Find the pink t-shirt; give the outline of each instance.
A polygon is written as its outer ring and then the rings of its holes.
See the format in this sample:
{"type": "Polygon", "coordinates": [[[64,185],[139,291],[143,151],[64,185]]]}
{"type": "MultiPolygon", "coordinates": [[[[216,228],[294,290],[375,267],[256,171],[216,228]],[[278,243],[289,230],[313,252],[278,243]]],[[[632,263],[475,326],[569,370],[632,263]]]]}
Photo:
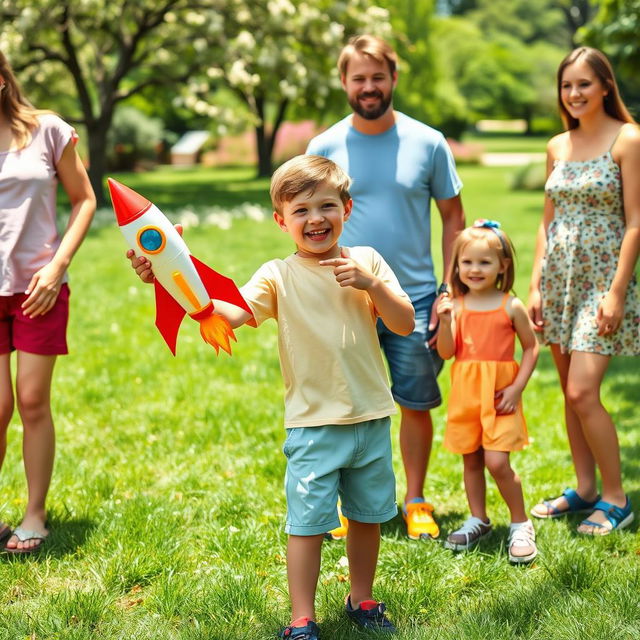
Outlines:
{"type": "MultiPolygon", "coordinates": [[[[32,134],[31,140],[23,149],[0,152],[0,295],[7,296],[24,292],[35,272],[51,261],[60,243],[60,238],[56,226],[56,194],[58,181],[56,166],[67,144],[77,138],[75,130],[56,115],[45,114],[38,117],[40,125],[32,134]]],[[[66,273],[63,281],[67,280],[66,273]]]]}

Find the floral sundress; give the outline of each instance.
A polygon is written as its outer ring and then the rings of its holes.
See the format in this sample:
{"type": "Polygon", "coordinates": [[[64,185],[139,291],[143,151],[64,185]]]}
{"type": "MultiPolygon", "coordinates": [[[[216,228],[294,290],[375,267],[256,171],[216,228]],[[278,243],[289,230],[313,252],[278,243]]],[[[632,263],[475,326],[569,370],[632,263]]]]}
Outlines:
{"type": "Polygon", "coordinates": [[[547,233],[547,248],[542,264],[541,290],[544,321],[543,341],[548,344],[559,344],[563,352],[581,351],[606,355],[640,355],[640,296],[635,275],[631,280],[627,290],[624,315],[620,328],[612,335],[598,337],[596,322],[598,306],[611,285],[616,269],[625,228],[620,167],[614,161],[610,151],[589,161],[556,161],[544,188],[555,207],[555,214],[547,233]]]}

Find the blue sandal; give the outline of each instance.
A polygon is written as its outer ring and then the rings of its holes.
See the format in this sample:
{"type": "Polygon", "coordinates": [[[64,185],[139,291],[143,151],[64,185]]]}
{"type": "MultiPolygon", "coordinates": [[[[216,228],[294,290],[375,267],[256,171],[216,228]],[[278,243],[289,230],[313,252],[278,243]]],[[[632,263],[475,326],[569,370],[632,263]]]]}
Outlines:
{"type": "Polygon", "coordinates": [[[545,499],[542,503],[547,508],[547,513],[543,515],[537,512],[534,507],[530,512],[534,517],[543,519],[550,518],[556,518],[573,513],[588,513],[593,511],[601,498],[598,495],[595,500],[591,501],[584,500],[574,489],[567,488],[563,492],[561,497],[565,498],[568,504],[568,508],[563,510],[552,504],[552,501],[558,498],[545,499]]]}
{"type": "Polygon", "coordinates": [[[634,516],[629,498],[627,495],[625,507],[619,507],[613,504],[601,500],[594,506],[594,511],[602,511],[611,525],[611,528],[605,524],[586,519],[582,521],[580,526],[585,525],[593,528],[591,531],[581,531],[578,527],[578,532],[587,535],[607,535],[615,530],[621,529],[629,525],[633,521],[634,516]]]}

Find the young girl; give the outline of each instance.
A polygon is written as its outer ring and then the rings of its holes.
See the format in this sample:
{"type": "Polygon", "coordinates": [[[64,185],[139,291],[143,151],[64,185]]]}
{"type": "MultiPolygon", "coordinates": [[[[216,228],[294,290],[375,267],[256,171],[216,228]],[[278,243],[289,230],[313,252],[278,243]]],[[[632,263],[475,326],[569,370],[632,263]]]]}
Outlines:
{"type": "Polygon", "coordinates": [[[66,270],[88,229],[95,209],[95,198],[84,168],[75,150],[76,135],[74,129],[52,113],[35,110],[25,98],[6,58],[0,50],[0,468],[6,451],[7,430],[15,405],[11,371],[11,351],[17,351],[15,393],[23,430],[23,453],[28,491],[28,500],[22,521],[14,531],[0,520],[0,539],[8,538],[6,552],[26,554],[41,548],[48,534],[45,503],[54,463],[54,431],[50,403],[51,383],[56,356],[67,352],[66,337],[69,293],[66,270]],[[56,190],[60,180],[71,204],[71,213],[65,234],[61,238],[56,229],[56,190]]]}
{"type": "Polygon", "coordinates": [[[484,467],[491,473],[510,511],[509,560],[514,563],[529,563],[536,557],[535,531],[525,512],[521,482],[510,466],[509,454],[528,443],[521,401],[521,394],[535,366],[539,348],[525,308],[521,301],[509,294],[514,282],[513,246],[496,221],[479,220],[459,234],[453,246],[451,285],[454,297],[443,297],[437,307],[440,324],[436,348],[443,359],[456,358],[451,370],[452,385],[449,400],[448,419],[444,444],[449,450],[463,455],[465,487],[471,514],[462,527],[448,536],[444,546],[456,550],[468,550],[492,530],[486,512],[484,467]],[[522,360],[520,368],[514,359],[515,334],[522,345],[522,360]]]}

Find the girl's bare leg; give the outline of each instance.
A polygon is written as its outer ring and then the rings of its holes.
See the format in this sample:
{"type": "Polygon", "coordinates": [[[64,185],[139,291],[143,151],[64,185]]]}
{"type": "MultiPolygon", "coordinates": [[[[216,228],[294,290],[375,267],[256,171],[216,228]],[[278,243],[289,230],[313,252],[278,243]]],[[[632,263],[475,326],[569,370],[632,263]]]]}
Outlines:
{"type": "Polygon", "coordinates": [[[472,453],[463,455],[463,461],[464,469],[463,473],[465,489],[470,509],[471,516],[479,518],[485,522],[488,521],[486,510],[486,481],[484,471],[485,467],[484,450],[481,448],[472,453]]]}

